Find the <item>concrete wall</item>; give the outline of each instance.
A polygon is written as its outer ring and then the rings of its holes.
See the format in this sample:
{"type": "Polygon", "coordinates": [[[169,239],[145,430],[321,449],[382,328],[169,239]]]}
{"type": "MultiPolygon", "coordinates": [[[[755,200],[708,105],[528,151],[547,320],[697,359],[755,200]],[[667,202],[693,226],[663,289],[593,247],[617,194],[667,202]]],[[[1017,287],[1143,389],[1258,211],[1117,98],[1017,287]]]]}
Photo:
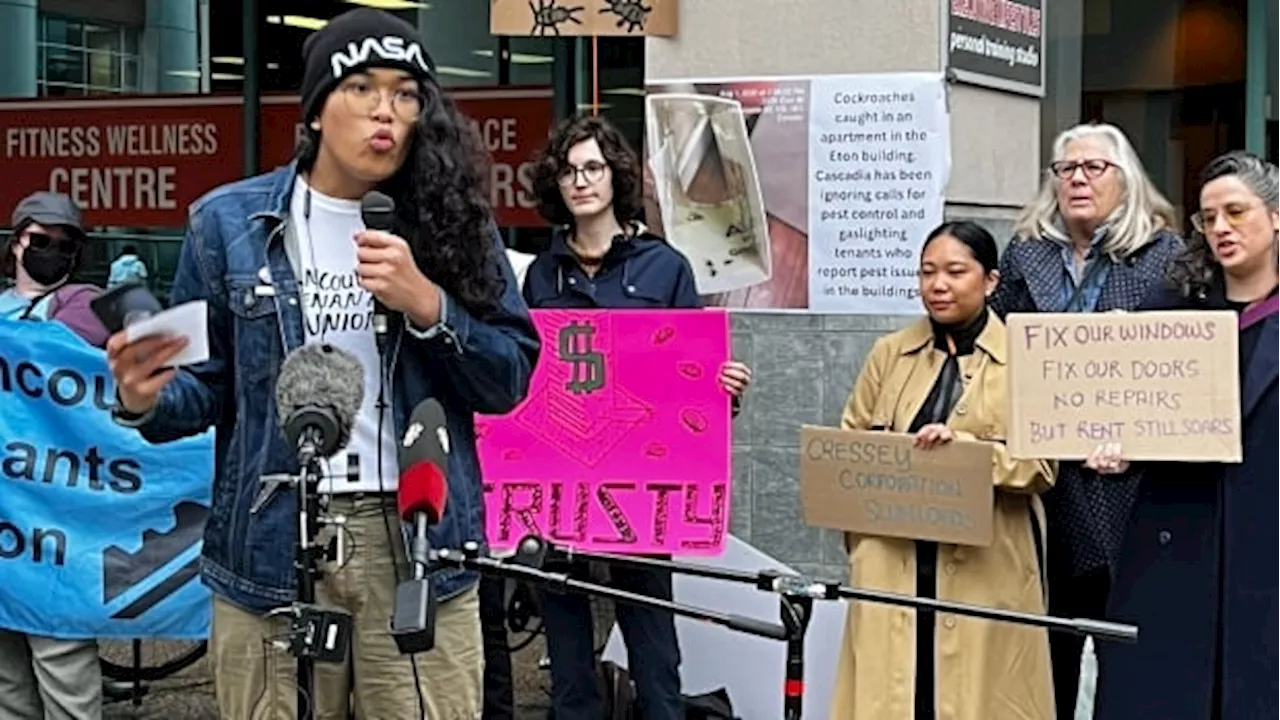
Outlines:
{"type": "MultiPolygon", "coordinates": [[[[867,352],[878,337],[912,320],[906,317],[734,313],[732,326],[735,356],[753,366],[755,381],[735,428],[733,533],[761,550],[805,572],[835,577],[844,575],[846,560],[840,533],[806,527],[800,513],[798,486],[798,429],[803,423],[838,425],[840,413],[867,352]]],[[[839,74],[940,70],[944,0],[685,0],[680,7],[680,25],[677,38],[646,40],[646,77],[656,78],[839,74]]],[[[952,163],[946,212],[949,219],[972,218],[986,225],[1002,242],[1008,239],[1017,208],[1033,195],[1038,178],[1041,124],[1039,100],[956,84],[950,88],[952,163]]]]}

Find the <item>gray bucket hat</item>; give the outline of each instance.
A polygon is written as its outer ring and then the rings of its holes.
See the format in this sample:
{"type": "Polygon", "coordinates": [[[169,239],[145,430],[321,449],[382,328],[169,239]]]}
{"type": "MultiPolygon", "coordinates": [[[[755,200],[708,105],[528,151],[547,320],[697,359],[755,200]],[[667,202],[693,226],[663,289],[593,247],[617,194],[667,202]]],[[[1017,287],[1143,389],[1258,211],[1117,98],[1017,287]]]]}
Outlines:
{"type": "Polygon", "coordinates": [[[12,251],[12,244],[17,235],[29,225],[35,223],[45,226],[60,226],[74,239],[83,245],[89,238],[83,229],[80,209],[68,195],[43,191],[38,191],[21,200],[13,211],[11,225],[14,233],[0,241],[0,277],[10,278],[14,276],[14,255],[12,251]]]}
{"type": "Polygon", "coordinates": [[[87,238],[82,225],[81,211],[68,195],[43,191],[38,191],[21,200],[13,211],[11,226],[15,229],[34,222],[43,225],[55,225],[63,227],[71,235],[83,243],[87,238]]]}

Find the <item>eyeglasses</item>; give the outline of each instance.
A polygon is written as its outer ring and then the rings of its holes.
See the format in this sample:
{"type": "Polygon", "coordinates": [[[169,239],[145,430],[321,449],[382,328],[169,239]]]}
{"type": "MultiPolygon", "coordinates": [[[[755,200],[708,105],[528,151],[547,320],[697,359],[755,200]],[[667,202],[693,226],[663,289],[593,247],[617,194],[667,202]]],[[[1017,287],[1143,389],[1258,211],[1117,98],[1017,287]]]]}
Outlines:
{"type": "Polygon", "coordinates": [[[608,165],[598,161],[589,161],[580,167],[568,165],[563,169],[557,179],[560,186],[567,187],[576,185],[580,174],[585,184],[592,185],[602,180],[608,165]]]}
{"type": "Polygon", "coordinates": [[[66,254],[72,254],[77,251],[79,244],[76,240],[64,237],[57,238],[45,233],[30,232],[26,234],[29,247],[39,250],[43,250],[52,248],[61,253],[66,254]]]}
{"type": "MultiPolygon", "coordinates": [[[[349,112],[359,115],[371,115],[382,105],[385,92],[365,80],[355,79],[343,83],[338,90],[349,112]]],[[[415,124],[422,115],[425,105],[423,94],[415,89],[399,88],[390,91],[390,104],[393,114],[402,121],[415,124]]]]}
{"type": "Polygon", "coordinates": [[[1228,204],[1220,210],[1202,210],[1193,214],[1190,219],[1193,227],[1197,232],[1204,234],[1215,227],[1218,216],[1222,215],[1233,229],[1239,229],[1249,211],[1255,208],[1257,204],[1228,204]]]}
{"type": "Polygon", "coordinates": [[[1083,169],[1085,177],[1090,180],[1098,179],[1110,168],[1116,166],[1112,162],[1101,159],[1089,159],[1076,161],[1056,161],[1049,165],[1049,171],[1060,179],[1067,180],[1073,177],[1077,169],[1083,169]]]}

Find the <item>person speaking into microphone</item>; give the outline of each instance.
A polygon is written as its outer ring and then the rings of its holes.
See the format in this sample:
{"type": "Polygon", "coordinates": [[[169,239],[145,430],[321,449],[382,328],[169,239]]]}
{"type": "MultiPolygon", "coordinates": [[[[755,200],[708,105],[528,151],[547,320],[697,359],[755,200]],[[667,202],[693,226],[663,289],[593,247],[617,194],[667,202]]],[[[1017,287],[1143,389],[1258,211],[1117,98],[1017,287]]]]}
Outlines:
{"type": "Polygon", "coordinates": [[[363,367],[365,394],[347,446],[328,459],[320,491],[330,496],[329,514],[346,516],[347,557],[322,564],[316,599],[353,615],[354,631],[347,665],[316,664],[316,717],[346,718],[350,701],[361,718],[471,718],[479,715],[483,661],[475,574],[450,570],[431,577],[436,604],[434,649],[417,655],[400,654],[390,629],[396,587],[411,575],[395,495],[398,478],[396,447],[415,405],[432,396],[444,407],[451,443],[447,510],[428,530],[431,547],[455,547],[484,540],[483,503],[472,415],[508,413],[524,398],[539,351],[538,338],[503,251],[480,181],[478,137],[441,89],[430,56],[413,26],[386,12],[363,8],[341,14],[304,44],[301,118],[304,130],[295,159],[287,166],[215,189],[193,203],[172,292],[173,302],[207,301],[210,359],[194,367],[162,371],[182,341],[154,337],[129,343],[122,334],[109,339],[108,356],[118,387],[117,422],[137,428],[151,442],[165,442],[216,428],[215,477],[201,575],[215,596],[210,647],[221,717],[291,717],[295,700],[291,656],[264,647],[282,628],[266,615],[296,598],[293,559],[298,517],[287,490],[256,504],[262,475],[297,471],[296,451],[286,441],[271,398],[282,359],[306,343],[328,343],[357,358],[363,367]]]}

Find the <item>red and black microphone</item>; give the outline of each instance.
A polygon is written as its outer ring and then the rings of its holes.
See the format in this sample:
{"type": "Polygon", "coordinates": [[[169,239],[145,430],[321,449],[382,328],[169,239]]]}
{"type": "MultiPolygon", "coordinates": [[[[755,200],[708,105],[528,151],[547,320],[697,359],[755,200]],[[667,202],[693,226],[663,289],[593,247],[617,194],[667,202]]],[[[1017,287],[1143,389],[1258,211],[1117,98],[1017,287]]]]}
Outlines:
{"type": "Polygon", "coordinates": [[[409,555],[413,570],[412,577],[397,586],[390,631],[402,655],[428,651],[434,647],[434,621],[436,602],[427,573],[430,549],[427,533],[429,527],[441,520],[448,497],[447,472],[450,445],[444,409],[436,399],[428,398],[414,409],[399,452],[398,508],[401,519],[413,526],[413,535],[409,545],[409,555]]]}

